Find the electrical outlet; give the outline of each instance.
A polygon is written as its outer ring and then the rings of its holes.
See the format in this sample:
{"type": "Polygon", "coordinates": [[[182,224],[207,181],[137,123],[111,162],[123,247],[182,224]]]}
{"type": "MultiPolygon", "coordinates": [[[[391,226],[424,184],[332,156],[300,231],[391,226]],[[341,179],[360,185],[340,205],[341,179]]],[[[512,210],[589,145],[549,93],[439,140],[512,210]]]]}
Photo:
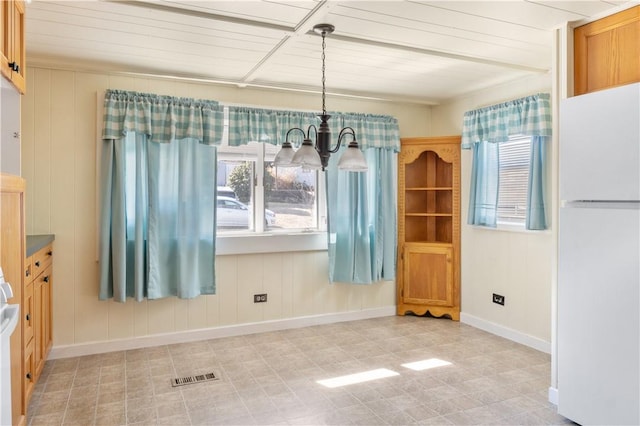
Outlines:
{"type": "Polygon", "coordinates": [[[264,294],[255,294],[254,297],[254,303],[260,303],[267,302],[267,295],[266,293],[264,294]]]}
{"type": "Polygon", "coordinates": [[[505,297],[501,295],[493,293],[493,297],[492,299],[493,303],[499,304],[504,306],[505,302],[505,297]]]}

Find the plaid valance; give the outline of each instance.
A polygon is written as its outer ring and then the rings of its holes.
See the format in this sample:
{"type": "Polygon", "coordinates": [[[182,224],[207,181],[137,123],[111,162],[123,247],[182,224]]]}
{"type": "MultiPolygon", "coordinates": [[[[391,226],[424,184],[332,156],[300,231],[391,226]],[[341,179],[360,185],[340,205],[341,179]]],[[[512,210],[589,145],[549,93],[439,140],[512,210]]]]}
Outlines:
{"type": "Polygon", "coordinates": [[[462,138],[462,149],[470,149],[475,142],[485,141],[490,142],[503,142],[508,140],[510,135],[545,136],[552,136],[552,123],[550,97],[549,93],[540,93],[531,96],[467,112],[464,115],[462,138]]]}
{"type": "MultiPolygon", "coordinates": [[[[229,145],[234,146],[245,144],[251,141],[265,142],[273,144],[282,144],[289,129],[297,127],[306,131],[309,125],[319,126],[320,120],[317,113],[263,109],[244,107],[229,107],[229,145]]],[[[358,142],[362,148],[379,148],[390,149],[398,153],[400,146],[399,131],[397,119],[391,116],[353,113],[328,112],[331,117],[328,122],[332,133],[332,144],[337,143],[337,138],[341,129],[348,126],[353,128],[356,134],[358,142]]],[[[302,142],[302,136],[299,131],[291,134],[290,142],[302,142]]],[[[346,138],[345,143],[351,142],[351,138],[346,138]]]]}
{"type": "Polygon", "coordinates": [[[120,139],[129,131],[142,133],[149,135],[151,141],[164,143],[187,138],[192,138],[209,145],[219,144],[222,138],[224,126],[224,108],[214,101],[156,95],[129,91],[107,90],[104,103],[104,114],[102,139],[120,139]]]}

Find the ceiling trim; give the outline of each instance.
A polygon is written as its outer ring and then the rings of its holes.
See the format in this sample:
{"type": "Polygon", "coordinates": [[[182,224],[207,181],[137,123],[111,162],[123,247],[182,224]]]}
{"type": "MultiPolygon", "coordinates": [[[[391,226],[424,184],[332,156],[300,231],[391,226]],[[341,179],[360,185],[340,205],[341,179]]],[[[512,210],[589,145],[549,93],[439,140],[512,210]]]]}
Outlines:
{"type": "MultiPolygon", "coordinates": [[[[205,76],[196,76],[161,74],[142,70],[134,71],[126,71],[115,68],[110,68],[113,64],[78,62],[66,60],[62,63],[51,59],[33,57],[29,59],[29,68],[44,68],[61,71],[96,73],[134,77],[150,78],[207,84],[233,86],[240,88],[250,88],[303,93],[320,94],[322,89],[314,86],[261,82],[246,82],[234,80],[213,78],[205,76]]],[[[381,94],[372,92],[363,92],[344,90],[337,92],[326,90],[328,96],[405,104],[414,104],[430,106],[436,106],[442,103],[438,100],[406,96],[381,94]]]]}

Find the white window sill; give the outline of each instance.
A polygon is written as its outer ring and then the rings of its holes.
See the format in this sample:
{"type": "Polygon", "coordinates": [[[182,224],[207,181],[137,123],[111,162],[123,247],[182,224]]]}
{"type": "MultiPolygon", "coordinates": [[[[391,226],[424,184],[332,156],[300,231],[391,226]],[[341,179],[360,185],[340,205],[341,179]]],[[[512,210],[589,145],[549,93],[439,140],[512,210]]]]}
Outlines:
{"type": "Polygon", "coordinates": [[[539,235],[543,235],[552,233],[550,229],[542,230],[529,230],[522,226],[515,225],[511,224],[504,224],[498,223],[496,228],[486,227],[488,226],[468,225],[473,229],[481,230],[486,231],[497,231],[502,232],[521,233],[539,235]]]}
{"type": "Polygon", "coordinates": [[[231,255],[244,254],[309,251],[318,251],[327,250],[327,236],[326,232],[309,232],[305,233],[286,234],[284,233],[268,233],[256,235],[244,234],[222,235],[218,235],[216,239],[216,255],[231,255]]]}

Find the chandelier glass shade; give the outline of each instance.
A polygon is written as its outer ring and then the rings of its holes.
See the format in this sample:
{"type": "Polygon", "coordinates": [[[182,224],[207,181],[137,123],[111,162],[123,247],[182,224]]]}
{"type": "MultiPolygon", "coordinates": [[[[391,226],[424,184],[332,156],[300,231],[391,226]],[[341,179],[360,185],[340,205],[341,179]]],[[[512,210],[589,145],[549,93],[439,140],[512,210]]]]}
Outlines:
{"type": "Polygon", "coordinates": [[[364,156],[358,144],[355,132],[352,127],[344,127],[339,133],[336,146],[331,148],[331,133],[328,122],[331,116],[326,114],[325,100],[326,96],[325,79],[325,37],[334,31],[334,26],[329,24],[319,24],[314,26],[314,31],[322,36],[322,114],[318,115],[321,121],[318,127],[310,125],[305,133],[303,129],[296,127],[292,128],[286,133],[285,141],[274,160],[275,167],[301,167],[305,169],[317,170],[318,169],[325,170],[328,165],[331,154],[337,153],[342,143],[349,141],[348,146],[338,163],[338,169],[357,172],[365,172],[368,168],[364,156]],[[291,133],[301,133],[304,139],[299,149],[295,151],[290,140],[291,133]],[[315,137],[315,143],[311,140],[315,137]]]}

